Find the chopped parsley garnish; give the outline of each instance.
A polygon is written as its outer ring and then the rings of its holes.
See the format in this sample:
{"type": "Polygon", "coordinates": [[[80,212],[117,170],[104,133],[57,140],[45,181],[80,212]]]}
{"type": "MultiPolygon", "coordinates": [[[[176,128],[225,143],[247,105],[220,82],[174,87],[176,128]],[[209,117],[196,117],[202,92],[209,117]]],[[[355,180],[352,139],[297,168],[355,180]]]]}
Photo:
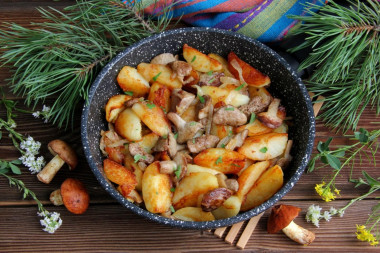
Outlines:
{"type": "Polygon", "coordinates": [[[177,139],[178,137],[178,132],[174,134],[174,138],[177,139]]]}
{"type": "Polygon", "coordinates": [[[191,61],[192,62],[194,62],[196,60],[196,56],[194,56],[191,61]]]}
{"type": "Polygon", "coordinates": [[[150,109],[152,109],[156,107],[156,105],[151,103],[147,103],[146,106],[150,109]]]}
{"type": "Polygon", "coordinates": [[[255,113],[252,113],[249,121],[250,124],[254,122],[256,117],[255,113]]]}
{"type": "Polygon", "coordinates": [[[213,71],[211,69],[208,73],[207,71],[207,75],[211,76],[213,73],[213,71]]]}
{"type": "Polygon", "coordinates": [[[198,97],[201,103],[205,103],[205,100],[203,96],[199,96],[198,94],[198,97]]]}
{"type": "Polygon", "coordinates": [[[176,169],[174,171],[175,175],[179,180],[181,173],[181,165],[178,165],[176,169]]]}
{"type": "Polygon", "coordinates": [[[226,145],[225,144],[221,144],[221,147],[224,148],[225,148],[226,145]]]}
{"type": "Polygon", "coordinates": [[[163,139],[167,139],[168,137],[168,135],[163,135],[162,137],[163,139]]]}
{"type": "Polygon", "coordinates": [[[163,72],[160,72],[152,78],[154,80],[152,81],[157,81],[157,79],[161,74],[163,72]]]}
{"type": "Polygon", "coordinates": [[[228,111],[234,111],[234,108],[232,107],[226,107],[225,110],[228,111]]]}
{"type": "Polygon", "coordinates": [[[230,165],[237,167],[242,167],[240,165],[233,163],[230,165]]]}
{"type": "Polygon", "coordinates": [[[175,187],[171,187],[170,190],[172,192],[174,192],[176,188],[175,187]]]}
{"type": "Polygon", "coordinates": [[[141,159],[146,159],[146,156],[138,154],[137,154],[132,158],[134,158],[134,162],[136,163],[141,159]]]}
{"type": "Polygon", "coordinates": [[[131,96],[133,96],[133,92],[131,91],[124,91],[125,94],[131,96]]]}
{"type": "Polygon", "coordinates": [[[236,88],[235,89],[236,91],[240,91],[246,84],[247,83],[244,83],[242,84],[236,88]]]}
{"type": "Polygon", "coordinates": [[[191,126],[192,126],[196,125],[196,122],[193,121],[188,124],[191,126]]]}
{"type": "Polygon", "coordinates": [[[170,210],[173,214],[175,211],[175,210],[173,206],[170,206],[170,210]]]}
{"type": "Polygon", "coordinates": [[[215,79],[216,78],[211,78],[208,82],[208,83],[212,83],[215,79]]]}
{"type": "Polygon", "coordinates": [[[218,158],[215,163],[217,165],[221,163],[222,163],[222,157],[221,156],[219,157],[218,158]]]}
{"type": "Polygon", "coordinates": [[[263,153],[266,153],[268,149],[266,148],[268,147],[264,147],[259,150],[259,151],[263,153]]]}
{"type": "Polygon", "coordinates": [[[166,109],[162,106],[160,106],[160,107],[163,111],[166,115],[167,113],[166,109]]]}
{"type": "Polygon", "coordinates": [[[193,144],[195,144],[195,138],[193,138],[192,141],[193,144]]]}
{"type": "Polygon", "coordinates": [[[231,130],[228,131],[228,136],[232,136],[233,135],[233,131],[231,130]]]}

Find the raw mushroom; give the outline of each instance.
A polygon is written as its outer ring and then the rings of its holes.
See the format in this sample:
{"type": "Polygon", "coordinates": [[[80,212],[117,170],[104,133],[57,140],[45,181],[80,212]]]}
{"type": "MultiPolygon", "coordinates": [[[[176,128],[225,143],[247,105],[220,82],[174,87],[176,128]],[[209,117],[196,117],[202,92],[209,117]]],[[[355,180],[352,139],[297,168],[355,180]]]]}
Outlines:
{"type": "Polygon", "coordinates": [[[214,135],[204,135],[187,141],[187,146],[190,152],[193,153],[198,153],[202,151],[203,150],[210,148],[214,148],[217,144],[219,141],[219,137],[218,137],[214,135]]]}
{"type": "Polygon", "coordinates": [[[267,223],[267,229],[268,233],[276,233],[281,230],[291,239],[299,243],[304,245],[308,245],[314,241],[316,235],[312,232],[301,227],[292,221],[297,216],[301,209],[297,207],[289,205],[278,205],[273,207],[267,223]]]}
{"type": "Polygon", "coordinates": [[[84,213],[87,209],[89,205],[89,194],[84,186],[79,180],[71,178],[67,178],[61,185],[60,189],[53,191],[50,196],[50,201],[55,205],[64,205],[71,212],[75,214],[80,214],[84,213]]]}
{"type": "Polygon", "coordinates": [[[174,55],[170,53],[165,53],[158,55],[152,59],[150,63],[153,64],[157,64],[166,65],[172,62],[176,61],[176,59],[174,55]]]}
{"type": "Polygon", "coordinates": [[[282,106],[280,106],[280,99],[275,98],[270,104],[267,112],[262,112],[257,115],[258,119],[265,125],[270,128],[274,129],[279,127],[282,123],[286,115],[285,108],[282,106]]]}
{"type": "Polygon", "coordinates": [[[77,165],[78,161],[77,156],[72,148],[65,142],[57,139],[49,142],[48,147],[49,151],[55,156],[37,175],[38,180],[48,185],[52,180],[61,167],[66,163],[68,164],[70,170],[74,169],[77,165]]]}
{"type": "Polygon", "coordinates": [[[215,112],[213,118],[213,122],[216,124],[222,125],[239,126],[245,124],[247,121],[247,116],[238,109],[236,107],[229,105],[220,108],[215,112]]]}
{"type": "Polygon", "coordinates": [[[245,114],[248,117],[253,113],[257,114],[258,113],[264,112],[267,108],[271,101],[270,99],[265,100],[260,96],[253,96],[249,103],[245,105],[241,105],[239,108],[239,110],[245,114]]]}
{"type": "Polygon", "coordinates": [[[195,95],[191,93],[185,91],[181,89],[174,89],[172,92],[171,108],[171,112],[174,112],[178,114],[178,115],[182,115],[190,105],[191,105],[195,98],[195,95]]]}
{"type": "Polygon", "coordinates": [[[173,122],[177,129],[178,134],[177,141],[177,142],[181,144],[193,138],[199,130],[203,129],[203,125],[201,123],[193,121],[191,122],[187,122],[180,117],[177,113],[176,113],[171,112],[167,114],[168,119],[173,122]]]}

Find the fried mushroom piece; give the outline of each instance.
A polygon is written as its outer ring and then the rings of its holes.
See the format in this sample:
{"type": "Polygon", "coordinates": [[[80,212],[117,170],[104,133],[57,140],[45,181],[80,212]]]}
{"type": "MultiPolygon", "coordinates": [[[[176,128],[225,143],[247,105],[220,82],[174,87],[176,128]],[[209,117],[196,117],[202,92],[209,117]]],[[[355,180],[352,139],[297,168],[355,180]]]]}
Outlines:
{"type": "Polygon", "coordinates": [[[187,122],[180,117],[177,113],[176,113],[171,112],[167,114],[168,119],[176,126],[178,134],[177,141],[177,142],[181,144],[186,142],[188,140],[192,139],[196,134],[199,130],[203,129],[203,125],[201,123],[193,121],[191,122],[187,122]]]}
{"type": "Polygon", "coordinates": [[[264,99],[260,96],[253,96],[249,103],[245,105],[241,105],[239,108],[240,111],[244,113],[247,117],[251,115],[253,113],[257,114],[258,113],[264,112],[268,107],[271,101],[268,99],[266,100],[264,99]]]}
{"type": "Polygon", "coordinates": [[[171,67],[173,72],[172,76],[173,78],[177,77],[183,84],[184,82],[184,77],[190,75],[192,70],[192,66],[188,63],[184,61],[175,61],[170,63],[170,67],[171,67]]]}
{"type": "Polygon", "coordinates": [[[176,61],[176,59],[174,55],[170,53],[165,53],[158,55],[153,58],[150,63],[153,64],[167,65],[168,64],[172,62],[176,61]]]}
{"type": "Polygon", "coordinates": [[[185,91],[181,89],[175,89],[172,91],[171,104],[171,112],[174,112],[178,114],[178,115],[182,115],[190,105],[191,105],[195,98],[195,95],[191,93],[185,91]]]}
{"type": "Polygon", "coordinates": [[[220,79],[222,77],[224,77],[224,73],[214,72],[210,74],[208,73],[202,74],[200,75],[199,86],[212,86],[219,87],[222,83],[220,79]]]}
{"type": "Polygon", "coordinates": [[[187,169],[188,159],[185,153],[183,152],[179,152],[174,156],[173,160],[176,164],[177,166],[171,176],[172,182],[177,186],[182,178],[186,175],[187,169]]]}
{"type": "Polygon", "coordinates": [[[149,154],[137,143],[130,143],[128,146],[129,151],[132,156],[137,160],[136,158],[140,158],[138,159],[138,163],[143,162],[141,163],[150,164],[154,161],[154,157],[150,154],[149,154]]]}
{"type": "Polygon", "coordinates": [[[279,127],[282,123],[286,115],[285,107],[281,106],[280,105],[280,99],[275,98],[270,104],[267,112],[262,112],[257,115],[257,118],[265,125],[270,128],[274,129],[279,127]]]}
{"type": "Polygon", "coordinates": [[[213,122],[216,124],[222,125],[239,126],[245,124],[247,121],[247,116],[238,109],[236,107],[229,105],[220,108],[215,112],[213,118],[213,122]]]}
{"type": "Polygon", "coordinates": [[[232,195],[232,191],[226,188],[217,188],[215,189],[210,191],[205,194],[204,195],[201,202],[201,206],[202,210],[206,212],[210,212],[218,208],[223,205],[224,202],[232,195]]]}
{"type": "Polygon", "coordinates": [[[202,151],[203,150],[210,148],[214,148],[217,144],[219,141],[219,137],[218,137],[214,135],[204,135],[187,141],[187,146],[190,152],[193,153],[198,153],[202,151]]]}
{"type": "Polygon", "coordinates": [[[170,156],[170,157],[174,157],[178,150],[177,143],[173,133],[169,133],[167,137],[166,138],[162,138],[162,137],[158,140],[156,144],[153,148],[153,151],[156,152],[160,152],[167,151],[170,156]]]}

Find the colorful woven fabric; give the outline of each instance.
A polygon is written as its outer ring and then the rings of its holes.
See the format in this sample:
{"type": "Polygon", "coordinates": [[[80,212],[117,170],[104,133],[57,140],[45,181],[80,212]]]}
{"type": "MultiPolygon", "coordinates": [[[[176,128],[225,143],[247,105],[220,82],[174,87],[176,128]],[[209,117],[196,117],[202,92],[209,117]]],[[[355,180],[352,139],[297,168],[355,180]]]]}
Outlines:
{"type": "MultiPolygon", "coordinates": [[[[325,1],[319,0],[159,0],[155,2],[154,0],[139,0],[145,7],[145,12],[149,14],[155,14],[160,13],[165,6],[172,5],[171,12],[174,18],[182,17],[183,21],[194,26],[211,27],[229,30],[244,34],[264,42],[277,41],[282,39],[297,22],[286,17],[290,14],[299,15],[306,15],[305,8],[306,3],[312,3],[318,6],[323,6],[325,1]]],[[[132,2],[128,0],[124,0],[125,3],[132,2]]]]}

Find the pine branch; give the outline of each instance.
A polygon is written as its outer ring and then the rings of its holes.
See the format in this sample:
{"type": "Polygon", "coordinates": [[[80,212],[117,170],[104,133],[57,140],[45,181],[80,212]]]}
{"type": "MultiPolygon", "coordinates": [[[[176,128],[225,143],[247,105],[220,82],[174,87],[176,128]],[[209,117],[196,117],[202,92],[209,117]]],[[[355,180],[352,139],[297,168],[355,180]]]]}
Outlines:
{"type": "Polygon", "coordinates": [[[169,6],[157,17],[145,17],[141,5],[127,6],[118,0],[77,0],[76,4],[68,7],[62,12],[52,8],[46,9],[38,9],[42,17],[48,21],[41,23],[31,23],[38,28],[32,29],[27,28],[11,23],[4,23],[0,32],[0,62],[4,65],[10,66],[13,70],[13,75],[9,83],[14,93],[24,96],[27,106],[33,106],[51,96],[55,96],[55,101],[51,108],[50,119],[60,127],[66,127],[73,123],[75,109],[80,102],[87,99],[89,89],[97,74],[106,63],[126,47],[146,37],[164,30],[170,22],[169,6]]]}
{"type": "Polygon", "coordinates": [[[307,38],[304,43],[290,50],[292,52],[311,47],[313,52],[300,64],[300,70],[312,66],[316,67],[310,79],[306,84],[310,92],[327,97],[323,106],[323,112],[318,116],[325,121],[327,126],[340,130],[356,129],[360,117],[365,108],[369,106],[376,109],[378,115],[380,111],[380,67],[379,63],[380,55],[380,37],[379,33],[380,21],[380,2],[371,0],[350,2],[351,7],[347,8],[339,5],[332,0],[317,13],[310,11],[315,5],[309,4],[307,11],[311,16],[306,17],[296,16],[290,16],[303,22],[300,29],[295,30],[293,34],[306,34],[307,38]]]}

